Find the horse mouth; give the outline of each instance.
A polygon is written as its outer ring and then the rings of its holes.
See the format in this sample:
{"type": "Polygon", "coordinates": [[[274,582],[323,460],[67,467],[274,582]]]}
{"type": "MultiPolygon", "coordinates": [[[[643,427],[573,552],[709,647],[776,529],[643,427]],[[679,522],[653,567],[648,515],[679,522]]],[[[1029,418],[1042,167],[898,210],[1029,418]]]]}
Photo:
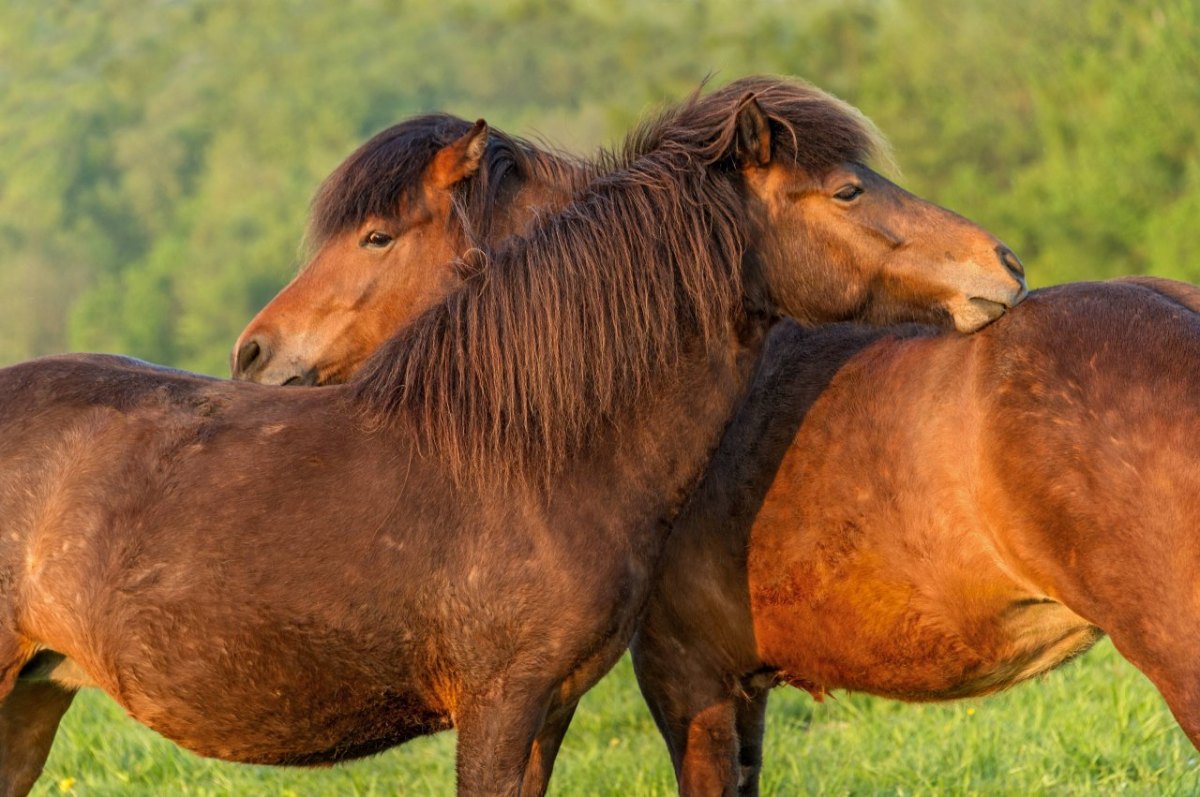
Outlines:
{"type": "Polygon", "coordinates": [[[957,312],[953,313],[954,324],[960,332],[968,333],[976,331],[991,323],[1000,317],[1011,308],[1011,304],[978,297],[971,297],[957,312]]]}
{"type": "Polygon", "coordinates": [[[991,300],[976,297],[969,300],[970,305],[984,315],[989,317],[993,320],[1011,308],[1008,304],[991,300]]]}
{"type": "Polygon", "coordinates": [[[953,312],[955,325],[961,332],[973,332],[993,322],[1018,305],[1028,296],[1029,292],[1024,278],[1020,276],[1009,289],[998,294],[987,291],[996,298],[989,298],[982,296],[970,296],[953,312]]]}

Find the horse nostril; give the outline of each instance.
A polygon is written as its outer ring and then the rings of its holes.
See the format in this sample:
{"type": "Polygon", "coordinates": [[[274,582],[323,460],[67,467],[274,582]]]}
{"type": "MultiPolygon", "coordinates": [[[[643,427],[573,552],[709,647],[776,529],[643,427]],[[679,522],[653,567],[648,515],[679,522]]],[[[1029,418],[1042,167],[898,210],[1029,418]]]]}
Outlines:
{"type": "Polygon", "coordinates": [[[1025,271],[1023,265],[1017,256],[1007,247],[1003,245],[996,246],[996,252],[1004,266],[1017,278],[1025,278],[1025,271]]]}
{"type": "Polygon", "coordinates": [[[282,386],[314,386],[318,384],[319,375],[317,368],[311,368],[303,372],[292,376],[282,382],[282,386]]]}
{"type": "Polygon", "coordinates": [[[261,369],[267,358],[263,353],[262,347],[257,339],[252,338],[243,344],[237,352],[234,363],[233,376],[237,378],[247,378],[252,369],[261,369]]]}

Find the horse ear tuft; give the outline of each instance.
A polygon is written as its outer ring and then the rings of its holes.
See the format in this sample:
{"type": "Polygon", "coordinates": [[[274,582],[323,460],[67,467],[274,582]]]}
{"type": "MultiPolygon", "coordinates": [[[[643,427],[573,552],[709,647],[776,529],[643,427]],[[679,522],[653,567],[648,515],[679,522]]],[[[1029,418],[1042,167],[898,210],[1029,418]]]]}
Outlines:
{"type": "Polygon", "coordinates": [[[755,98],[754,93],[749,93],[743,100],[737,112],[734,154],[738,165],[743,168],[761,168],[769,164],[771,159],[771,133],[769,120],[755,98]]]}
{"type": "Polygon", "coordinates": [[[463,139],[467,141],[466,154],[473,162],[473,170],[477,170],[485,150],[488,139],[488,126],[485,120],[481,118],[476,120],[471,129],[463,139]]]}
{"type": "Polygon", "coordinates": [[[479,169],[488,139],[488,124],[482,119],[478,119],[466,134],[437,152],[428,168],[427,177],[428,183],[438,189],[447,190],[463,180],[473,176],[479,169]]]}

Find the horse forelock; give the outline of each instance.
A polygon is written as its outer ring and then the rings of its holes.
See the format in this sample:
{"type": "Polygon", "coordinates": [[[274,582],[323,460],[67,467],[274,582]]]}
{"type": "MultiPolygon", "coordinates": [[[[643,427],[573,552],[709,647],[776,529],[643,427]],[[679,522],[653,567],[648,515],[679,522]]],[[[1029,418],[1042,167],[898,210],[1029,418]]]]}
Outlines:
{"type": "Polygon", "coordinates": [[[783,80],[767,77],[751,77],[732,83],[715,93],[722,93],[727,101],[735,101],[738,97],[753,96],[772,123],[774,156],[794,162],[810,173],[818,174],[845,162],[861,163],[878,162],[886,168],[894,168],[889,144],[877,127],[855,107],[820,89],[799,80],[783,80]]]}
{"type": "MultiPolygon", "coordinates": [[[[437,113],[414,117],[381,131],[352,153],[319,187],[310,209],[306,241],[309,249],[317,249],[333,236],[357,227],[371,217],[398,221],[403,206],[421,199],[424,172],[437,153],[471,131],[471,123],[454,115],[437,113]]],[[[452,190],[453,222],[471,247],[486,239],[503,198],[501,193],[509,176],[571,187],[582,185],[588,175],[582,163],[566,155],[491,129],[479,171],[470,178],[460,181],[452,190]]]]}

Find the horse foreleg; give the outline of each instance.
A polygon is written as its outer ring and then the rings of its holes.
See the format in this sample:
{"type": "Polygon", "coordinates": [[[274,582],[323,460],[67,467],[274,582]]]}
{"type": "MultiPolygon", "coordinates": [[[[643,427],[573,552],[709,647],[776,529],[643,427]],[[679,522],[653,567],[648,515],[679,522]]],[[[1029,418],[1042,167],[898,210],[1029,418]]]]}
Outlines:
{"type": "Polygon", "coordinates": [[[27,794],[41,773],[48,755],[60,721],[76,693],[52,682],[17,679],[11,692],[0,703],[0,797],[20,797],[27,794]]]}
{"type": "Polygon", "coordinates": [[[522,786],[522,797],[540,797],[546,793],[556,757],[579,702],[574,701],[567,705],[561,705],[551,710],[535,740],[522,786]]]}
{"type": "Polygon", "coordinates": [[[552,689],[538,688],[523,688],[517,684],[501,682],[491,688],[487,694],[468,698],[456,718],[458,737],[456,761],[458,795],[494,795],[506,797],[517,797],[521,794],[523,781],[535,739],[539,737],[547,715],[552,689]]]}

